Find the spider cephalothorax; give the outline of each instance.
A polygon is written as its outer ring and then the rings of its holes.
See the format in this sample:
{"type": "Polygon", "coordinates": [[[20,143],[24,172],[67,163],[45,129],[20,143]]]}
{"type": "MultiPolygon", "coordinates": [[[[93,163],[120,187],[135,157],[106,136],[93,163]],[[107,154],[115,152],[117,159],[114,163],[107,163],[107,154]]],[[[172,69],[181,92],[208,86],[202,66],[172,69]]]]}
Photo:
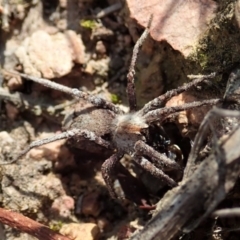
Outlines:
{"type": "Polygon", "coordinates": [[[176,89],[169,91],[146,104],[142,109],[137,110],[134,82],[134,68],[139,48],[148,34],[149,28],[147,28],[137,42],[134,48],[128,76],[127,94],[129,101],[130,113],[123,113],[118,106],[98,96],[93,96],[88,93],[76,89],[72,89],[67,87],[45,79],[33,77],[24,74],[16,73],[21,76],[51,88],[67,93],[77,99],[84,99],[90,106],[88,109],[83,111],[76,108],[64,121],[63,132],[50,138],[36,141],[32,143],[15,159],[7,164],[14,162],[21,157],[31,149],[44,144],[61,139],[69,139],[74,146],[80,148],[85,148],[86,141],[93,142],[97,145],[105,149],[109,149],[113,154],[102,164],[102,174],[110,193],[112,197],[118,197],[115,191],[113,184],[115,176],[115,168],[124,154],[129,154],[133,160],[145,170],[149,172],[156,177],[161,179],[172,187],[178,184],[162,170],[166,169],[180,169],[180,166],[173,160],[167,157],[166,154],[159,152],[157,147],[153,146],[154,141],[149,141],[153,133],[154,125],[157,126],[170,115],[175,113],[181,111],[206,105],[215,105],[220,99],[214,99],[190,103],[174,107],[164,107],[166,102],[172,97],[195,86],[206,79],[214,77],[216,75],[201,76],[189,83],[176,89]]]}
{"type": "Polygon", "coordinates": [[[134,147],[136,142],[142,140],[140,141],[144,141],[146,140],[144,136],[141,134],[142,130],[147,129],[148,125],[141,116],[138,115],[138,112],[134,113],[130,113],[117,116],[112,123],[112,133],[114,146],[118,149],[119,153],[125,153],[132,154],[134,151],[134,147]]]}

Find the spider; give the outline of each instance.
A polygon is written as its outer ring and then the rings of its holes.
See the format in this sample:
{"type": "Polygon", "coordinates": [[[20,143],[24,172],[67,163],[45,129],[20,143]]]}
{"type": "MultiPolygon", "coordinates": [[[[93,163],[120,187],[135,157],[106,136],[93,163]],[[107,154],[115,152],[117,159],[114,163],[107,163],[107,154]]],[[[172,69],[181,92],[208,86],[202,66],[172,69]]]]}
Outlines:
{"type": "Polygon", "coordinates": [[[127,77],[128,81],[127,86],[127,93],[130,109],[129,113],[125,113],[116,105],[98,96],[94,96],[88,93],[56,83],[46,79],[26,75],[26,74],[13,72],[23,77],[38,83],[50,88],[64,92],[70,95],[76,99],[83,99],[99,110],[101,114],[92,115],[87,119],[83,119],[81,114],[74,112],[71,116],[67,116],[68,120],[63,132],[45,139],[34,141],[14,159],[8,162],[3,162],[0,164],[10,164],[18,160],[30,150],[35,147],[39,146],[62,139],[67,139],[77,147],[81,147],[82,139],[95,143],[103,148],[112,150],[114,153],[107,159],[103,163],[101,169],[104,180],[111,196],[115,199],[119,197],[114,188],[114,175],[116,166],[125,153],[130,155],[132,160],[138,164],[145,170],[163,181],[172,188],[177,185],[176,181],[166,174],[163,169],[174,169],[181,170],[180,165],[175,161],[171,159],[164,154],[157,151],[147,140],[147,135],[152,134],[149,128],[156,123],[160,123],[170,115],[182,111],[206,105],[214,105],[219,102],[219,99],[213,99],[189,103],[180,106],[170,107],[164,107],[166,102],[171,98],[210,78],[214,77],[215,73],[208,75],[198,77],[189,83],[176,89],[171,90],[147,103],[142,109],[138,110],[137,105],[134,81],[135,72],[134,68],[139,50],[149,33],[150,21],[149,25],[135,44],[129,70],[127,77]],[[105,130],[109,133],[108,139],[103,134],[105,130]]]}

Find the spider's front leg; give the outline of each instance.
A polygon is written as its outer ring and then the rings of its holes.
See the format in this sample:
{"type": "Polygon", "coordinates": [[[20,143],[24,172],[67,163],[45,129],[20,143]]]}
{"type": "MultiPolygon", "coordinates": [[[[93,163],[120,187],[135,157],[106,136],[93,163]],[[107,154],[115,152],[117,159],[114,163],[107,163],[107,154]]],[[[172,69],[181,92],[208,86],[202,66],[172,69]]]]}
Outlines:
{"type": "Polygon", "coordinates": [[[142,141],[138,141],[135,145],[135,152],[132,156],[134,161],[138,163],[138,164],[152,175],[164,181],[170,186],[172,187],[177,186],[177,183],[160,169],[162,167],[166,167],[172,169],[181,169],[179,165],[175,162],[164,155],[158,152],[144,142],[142,141]],[[152,162],[151,162],[144,157],[145,156],[146,156],[150,158],[152,162]]]}

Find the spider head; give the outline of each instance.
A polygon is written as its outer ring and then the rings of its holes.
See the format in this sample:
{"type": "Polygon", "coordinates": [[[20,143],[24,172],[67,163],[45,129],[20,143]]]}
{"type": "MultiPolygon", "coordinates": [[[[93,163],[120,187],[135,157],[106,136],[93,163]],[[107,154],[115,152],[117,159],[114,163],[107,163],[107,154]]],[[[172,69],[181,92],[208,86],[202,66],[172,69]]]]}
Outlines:
{"type": "Polygon", "coordinates": [[[148,128],[148,125],[144,120],[137,112],[134,113],[130,113],[122,115],[118,115],[113,122],[112,125],[113,142],[114,142],[116,148],[120,151],[126,153],[131,153],[134,151],[134,147],[135,143],[139,140],[145,140],[145,137],[141,134],[142,130],[148,128]]]}

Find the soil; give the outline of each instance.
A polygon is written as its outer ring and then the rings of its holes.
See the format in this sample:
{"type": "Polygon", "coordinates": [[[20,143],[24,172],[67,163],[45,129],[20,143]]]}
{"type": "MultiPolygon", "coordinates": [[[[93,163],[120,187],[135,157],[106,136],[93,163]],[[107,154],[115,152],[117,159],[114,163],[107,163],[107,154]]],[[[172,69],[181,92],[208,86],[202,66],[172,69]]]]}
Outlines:
{"type": "MultiPolygon", "coordinates": [[[[20,1],[8,0],[9,14],[5,23],[2,19],[1,42],[1,69],[25,71],[26,74],[47,78],[67,86],[89,91],[99,94],[128,110],[127,98],[125,93],[128,69],[134,43],[144,30],[129,17],[127,7],[123,5],[114,12],[98,18],[99,10],[119,2],[113,0],[99,1],[89,0],[55,1],[32,1],[26,0],[20,1]]],[[[125,239],[137,229],[142,228],[151,215],[151,210],[142,209],[130,200],[115,200],[110,197],[101,175],[101,165],[109,153],[102,149],[89,147],[80,149],[67,145],[65,141],[59,141],[33,149],[15,164],[0,166],[1,178],[0,201],[1,207],[17,211],[58,231],[63,231],[69,223],[89,224],[89,233],[95,228],[93,236],[86,235],[83,239],[125,239]]],[[[4,71],[1,76],[2,89],[10,91],[10,95],[1,99],[0,126],[0,161],[9,161],[18,153],[27,147],[31,141],[53,135],[62,131],[62,123],[71,112],[75,103],[69,96],[29,81],[20,79],[4,71]],[[13,99],[14,93],[20,93],[24,102],[13,99]]],[[[136,89],[139,107],[167,90],[180,85],[187,80],[186,73],[195,73],[194,66],[200,69],[198,61],[186,60],[185,64],[191,62],[186,69],[183,63],[185,61],[179,52],[173,50],[166,42],[159,44],[149,38],[145,42],[137,63],[136,89]]],[[[179,146],[184,141],[183,155],[186,160],[190,146],[190,138],[193,138],[205,112],[191,120],[185,116],[185,120],[166,126],[170,133],[177,132],[179,146]]],[[[150,194],[150,204],[155,204],[168,189],[157,180],[145,174],[126,157],[121,162],[135,176],[139,176],[150,194]]],[[[6,226],[0,226],[0,239],[16,240],[17,239],[36,239],[6,226]]],[[[207,97],[221,96],[224,91],[218,86],[207,86],[206,94],[199,96],[198,88],[184,99],[198,100],[207,97]]],[[[197,231],[199,235],[198,239],[205,239],[205,229],[201,226],[197,231]]],[[[225,239],[214,237],[213,231],[208,233],[209,239],[225,239]]],[[[183,103],[189,100],[171,100],[183,103]]]]}

